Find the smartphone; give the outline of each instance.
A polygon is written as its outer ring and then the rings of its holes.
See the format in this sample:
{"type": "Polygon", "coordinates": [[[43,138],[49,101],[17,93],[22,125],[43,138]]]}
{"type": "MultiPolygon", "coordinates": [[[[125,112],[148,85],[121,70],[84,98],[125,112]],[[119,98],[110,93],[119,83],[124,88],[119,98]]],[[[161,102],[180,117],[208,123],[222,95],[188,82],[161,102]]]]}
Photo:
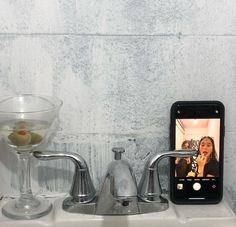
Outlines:
{"type": "Polygon", "coordinates": [[[171,149],[196,149],[196,155],[188,158],[171,158],[170,163],[170,195],[171,201],[177,204],[215,204],[221,201],[223,193],[223,159],[224,137],[224,121],[225,109],[222,103],[218,101],[178,101],[173,104],[171,108],[170,140],[171,149]]]}

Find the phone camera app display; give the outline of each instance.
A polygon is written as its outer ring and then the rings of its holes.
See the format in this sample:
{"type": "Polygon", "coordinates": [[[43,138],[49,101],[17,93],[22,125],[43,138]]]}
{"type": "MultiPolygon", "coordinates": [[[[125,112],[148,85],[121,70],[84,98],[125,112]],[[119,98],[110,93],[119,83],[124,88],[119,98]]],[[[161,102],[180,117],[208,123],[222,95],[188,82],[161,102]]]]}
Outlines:
{"type": "Polygon", "coordinates": [[[175,158],[175,176],[179,178],[187,178],[191,177],[196,178],[214,178],[219,177],[219,168],[220,130],[220,119],[214,118],[216,119],[176,119],[176,140],[175,145],[176,149],[196,149],[197,151],[196,156],[185,158],[175,158]]]}

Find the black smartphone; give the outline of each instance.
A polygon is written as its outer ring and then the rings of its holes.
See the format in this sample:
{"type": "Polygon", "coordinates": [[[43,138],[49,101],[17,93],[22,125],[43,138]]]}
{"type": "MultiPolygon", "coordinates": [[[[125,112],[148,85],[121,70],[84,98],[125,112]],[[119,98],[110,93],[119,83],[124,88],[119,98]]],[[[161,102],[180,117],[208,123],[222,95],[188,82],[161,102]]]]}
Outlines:
{"type": "Polygon", "coordinates": [[[186,158],[171,158],[170,163],[170,195],[171,201],[177,204],[215,204],[221,201],[223,193],[223,159],[224,137],[224,117],[225,109],[223,104],[218,101],[178,101],[173,104],[171,108],[171,118],[170,135],[171,149],[196,149],[197,152],[195,156],[186,158]]]}

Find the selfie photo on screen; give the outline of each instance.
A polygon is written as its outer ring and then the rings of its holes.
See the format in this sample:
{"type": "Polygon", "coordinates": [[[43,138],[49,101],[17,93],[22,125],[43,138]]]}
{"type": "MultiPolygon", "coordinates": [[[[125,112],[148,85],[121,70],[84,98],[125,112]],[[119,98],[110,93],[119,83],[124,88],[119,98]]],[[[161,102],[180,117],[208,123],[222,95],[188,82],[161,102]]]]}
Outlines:
{"type": "Polygon", "coordinates": [[[185,158],[175,158],[175,177],[219,177],[219,161],[220,127],[220,119],[210,119],[176,119],[176,141],[175,147],[178,149],[196,149],[197,153],[196,156],[185,158]]]}

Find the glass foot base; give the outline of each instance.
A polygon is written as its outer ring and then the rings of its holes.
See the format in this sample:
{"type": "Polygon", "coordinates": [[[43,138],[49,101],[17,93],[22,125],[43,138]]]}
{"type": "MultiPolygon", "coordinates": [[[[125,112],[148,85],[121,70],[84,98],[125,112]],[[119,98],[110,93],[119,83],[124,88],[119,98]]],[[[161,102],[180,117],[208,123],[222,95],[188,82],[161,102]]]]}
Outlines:
{"type": "Polygon", "coordinates": [[[20,199],[15,199],[11,201],[4,205],[2,209],[2,213],[6,216],[12,219],[18,219],[16,220],[23,219],[28,219],[26,220],[38,218],[48,214],[52,209],[52,204],[48,201],[44,199],[40,198],[35,198],[28,200],[23,200],[19,198],[20,199]]]}

